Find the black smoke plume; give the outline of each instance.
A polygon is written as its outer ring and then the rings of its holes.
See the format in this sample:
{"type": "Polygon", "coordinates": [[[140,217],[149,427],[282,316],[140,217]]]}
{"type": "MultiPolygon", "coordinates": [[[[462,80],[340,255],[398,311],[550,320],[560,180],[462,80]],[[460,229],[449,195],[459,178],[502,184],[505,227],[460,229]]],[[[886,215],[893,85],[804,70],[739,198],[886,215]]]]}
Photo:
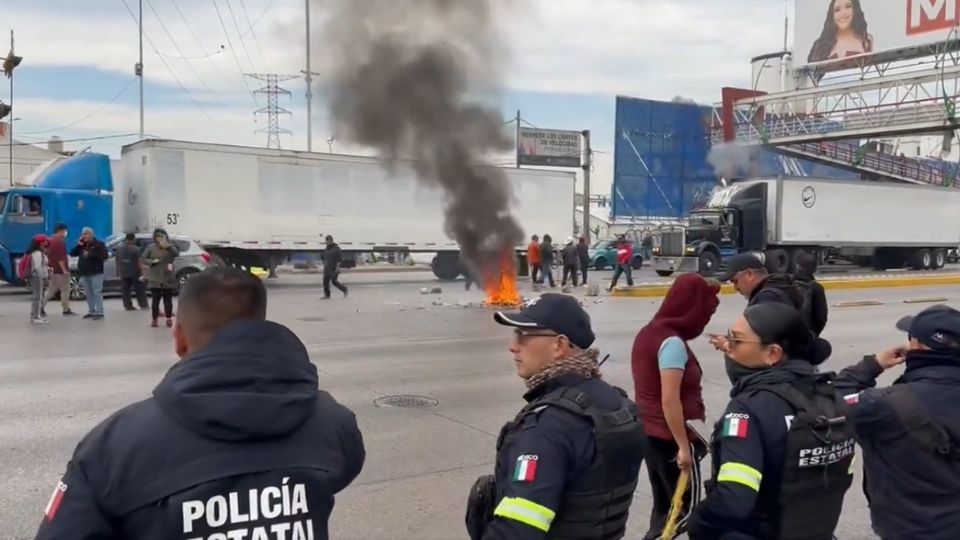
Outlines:
{"type": "Polygon", "coordinates": [[[477,97],[496,84],[497,69],[503,55],[495,28],[495,12],[490,0],[315,0],[322,10],[329,10],[325,31],[316,53],[330,60],[330,111],[339,137],[375,149],[396,168],[399,159],[409,160],[420,181],[442,187],[447,197],[445,232],[459,244],[465,258],[489,277],[499,267],[502,255],[523,240],[523,231],[510,213],[512,191],[502,169],[482,166],[482,160],[493,152],[511,150],[513,143],[505,131],[499,110],[481,105],[477,97]]]}

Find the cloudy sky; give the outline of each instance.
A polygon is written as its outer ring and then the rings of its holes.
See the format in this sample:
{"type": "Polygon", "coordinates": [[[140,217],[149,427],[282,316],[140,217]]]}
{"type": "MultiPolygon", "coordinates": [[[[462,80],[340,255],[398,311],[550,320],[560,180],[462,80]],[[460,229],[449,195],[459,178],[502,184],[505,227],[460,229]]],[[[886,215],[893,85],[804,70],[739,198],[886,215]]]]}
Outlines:
{"type": "MultiPolygon", "coordinates": [[[[504,66],[499,101],[506,121],[520,109],[524,119],[537,126],[564,129],[591,129],[597,154],[596,191],[608,191],[611,179],[615,95],[668,100],[678,95],[704,103],[718,102],[720,87],[749,85],[749,58],[782,47],[784,2],[773,0],[502,0],[501,20],[511,53],[504,66]]],[[[240,74],[252,72],[299,74],[305,64],[303,0],[144,0],[146,133],[157,137],[248,145],[265,145],[265,135],[254,133],[266,123],[252,113],[266,101],[251,94],[260,84],[240,74]]],[[[116,156],[138,130],[138,90],[133,70],[137,59],[137,0],[3,0],[3,23],[16,31],[16,52],[25,58],[16,75],[15,136],[23,141],[42,141],[54,134],[66,139],[106,138],[67,144],[69,148],[92,148],[116,156]]],[[[303,79],[284,83],[293,94],[280,103],[294,114],[281,120],[294,135],[281,138],[284,148],[306,149],[306,103],[303,79]]],[[[322,94],[314,99],[314,150],[326,150],[330,130],[322,94]]],[[[313,0],[315,59],[323,53],[324,0],[313,0]]],[[[333,143],[334,152],[363,152],[341,143],[333,143]]],[[[8,100],[6,84],[0,86],[0,99],[8,100]]]]}

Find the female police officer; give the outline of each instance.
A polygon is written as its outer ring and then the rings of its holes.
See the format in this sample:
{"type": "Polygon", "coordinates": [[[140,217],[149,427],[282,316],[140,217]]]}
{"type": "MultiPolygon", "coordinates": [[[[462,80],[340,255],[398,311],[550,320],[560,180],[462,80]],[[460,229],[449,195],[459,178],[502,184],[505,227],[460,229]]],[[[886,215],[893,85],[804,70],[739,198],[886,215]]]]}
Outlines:
{"type": "Polygon", "coordinates": [[[733,361],[728,364],[728,374],[733,384],[732,399],[714,431],[712,445],[714,472],[707,499],[697,506],[689,523],[690,539],[830,540],[839,519],[844,494],[850,486],[854,444],[850,427],[842,416],[832,383],[833,374],[816,374],[814,366],[829,357],[829,343],[814,337],[798,311],[790,306],[768,302],[747,308],[728,333],[726,352],[733,361]]]}
{"type": "Polygon", "coordinates": [[[644,438],[636,407],[623,392],[600,379],[596,349],[591,349],[594,339],[589,317],[573,297],[547,293],[518,313],[495,313],[497,323],[515,328],[510,348],[520,377],[526,381],[528,404],[504,427],[498,440],[495,476],[481,478],[472,490],[466,522],[471,538],[487,540],[534,540],[548,538],[603,540],[623,537],[642,459],[644,438]]]}

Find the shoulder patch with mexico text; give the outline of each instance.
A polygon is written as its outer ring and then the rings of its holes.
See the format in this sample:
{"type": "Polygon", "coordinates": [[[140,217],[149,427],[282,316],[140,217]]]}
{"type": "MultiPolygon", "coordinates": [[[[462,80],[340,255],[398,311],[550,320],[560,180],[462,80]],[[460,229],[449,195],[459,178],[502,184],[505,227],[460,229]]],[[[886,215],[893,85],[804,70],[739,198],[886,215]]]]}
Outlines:
{"type": "Polygon", "coordinates": [[[525,454],[518,456],[513,476],[513,481],[516,482],[530,483],[535,480],[539,458],[538,455],[525,454]]]}
{"type": "Polygon", "coordinates": [[[746,438],[749,433],[749,424],[750,418],[749,414],[743,413],[728,413],[724,418],[721,430],[721,437],[727,437],[746,438]]]}

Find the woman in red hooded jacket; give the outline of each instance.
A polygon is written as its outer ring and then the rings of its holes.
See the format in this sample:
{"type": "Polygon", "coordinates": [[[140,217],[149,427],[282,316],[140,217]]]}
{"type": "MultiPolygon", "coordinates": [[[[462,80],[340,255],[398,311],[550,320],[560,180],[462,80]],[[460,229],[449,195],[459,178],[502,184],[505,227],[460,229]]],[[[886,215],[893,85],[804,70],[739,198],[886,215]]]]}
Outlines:
{"type": "Polygon", "coordinates": [[[665,523],[681,468],[691,470],[691,487],[680,523],[680,531],[684,530],[688,511],[699,499],[700,479],[699,460],[706,452],[706,448],[694,446],[694,438],[685,425],[686,419],[705,420],[705,412],[701,384],[702,370],[687,342],[701,335],[719,305],[719,283],[707,281],[698,274],[684,274],[674,281],[654,318],[635,337],[631,359],[636,401],[641,411],[648,440],[645,457],[654,500],[649,530],[644,539],[658,539],[665,523]]]}

